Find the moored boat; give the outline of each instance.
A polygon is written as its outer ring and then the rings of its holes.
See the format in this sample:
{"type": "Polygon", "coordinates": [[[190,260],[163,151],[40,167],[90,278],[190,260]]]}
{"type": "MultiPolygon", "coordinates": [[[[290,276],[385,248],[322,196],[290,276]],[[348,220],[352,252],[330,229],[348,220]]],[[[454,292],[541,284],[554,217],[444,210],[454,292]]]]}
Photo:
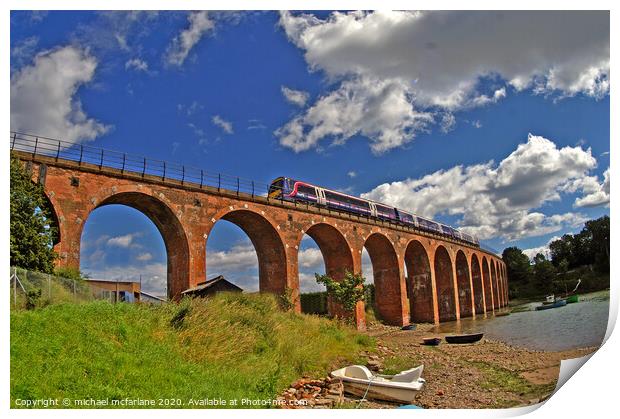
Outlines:
{"type": "Polygon", "coordinates": [[[560,300],[556,300],[553,304],[542,305],[538,306],[535,308],[537,311],[551,309],[565,306],[567,303],[567,301],[563,299],[558,299],[560,300]]]}
{"type": "Polygon", "coordinates": [[[423,340],[422,344],[424,345],[431,346],[435,346],[439,345],[442,339],[443,338],[437,337],[429,337],[427,338],[423,338],[423,340]]]}
{"type": "Polygon", "coordinates": [[[479,341],[483,337],[483,333],[477,333],[475,334],[467,334],[457,335],[445,336],[446,342],[454,344],[458,344],[473,343],[479,341]]]}
{"type": "Polygon", "coordinates": [[[356,396],[409,404],[414,400],[416,393],[422,389],[426,381],[421,377],[423,370],[423,365],[407,370],[395,375],[373,375],[370,370],[364,366],[358,365],[352,365],[331,372],[331,377],[342,380],[345,392],[356,396]]]}
{"type": "Polygon", "coordinates": [[[568,304],[573,303],[577,303],[579,300],[579,298],[577,294],[575,294],[568,296],[566,299],[566,303],[568,304]]]}

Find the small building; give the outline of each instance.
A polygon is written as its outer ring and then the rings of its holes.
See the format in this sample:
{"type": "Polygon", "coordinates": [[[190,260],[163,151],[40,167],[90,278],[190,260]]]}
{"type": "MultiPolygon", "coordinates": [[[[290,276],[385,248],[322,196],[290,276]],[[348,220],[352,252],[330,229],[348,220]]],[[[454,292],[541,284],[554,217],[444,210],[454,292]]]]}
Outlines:
{"type": "Polygon", "coordinates": [[[243,290],[239,287],[232,283],[226,280],[222,274],[218,276],[198,284],[194,287],[186,290],[182,292],[182,295],[186,295],[194,297],[206,297],[214,294],[218,292],[242,292],[243,290]]]}
{"type": "Polygon", "coordinates": [[[136,282],[128,281],[102,280],[98,279],[87,279],[86,281],[91,288],[93,294],[104,299],[107,299],[113,302],[119,302],[123,301],[130,302],[137,302],[141,301],[141,296],[140,283],[136,282]]]}

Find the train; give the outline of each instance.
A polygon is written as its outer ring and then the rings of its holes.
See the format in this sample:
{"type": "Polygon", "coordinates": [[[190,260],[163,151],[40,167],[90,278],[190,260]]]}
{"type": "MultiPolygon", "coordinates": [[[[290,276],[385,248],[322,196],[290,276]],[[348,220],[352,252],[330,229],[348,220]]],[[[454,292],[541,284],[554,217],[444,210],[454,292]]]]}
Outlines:
{"type": "Polygon", "coordinates": [[[478,238],[460,231],[452,227],[388,205],[338,192],[305,182],[285,177],[278,177],[269,186],[268,194],[269,198],[294,202],[302,202],[363,216],[370,217],[396,224],[412,227],[425,231],[465,242],[478,247],[480,246],[478,238]]]}

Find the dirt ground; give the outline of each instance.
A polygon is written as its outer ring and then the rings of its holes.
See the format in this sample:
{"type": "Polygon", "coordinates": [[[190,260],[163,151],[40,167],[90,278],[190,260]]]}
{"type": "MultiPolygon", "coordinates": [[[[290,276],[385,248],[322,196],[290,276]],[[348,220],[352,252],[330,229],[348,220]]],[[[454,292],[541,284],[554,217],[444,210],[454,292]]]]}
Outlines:
{"type": "MultiPolygon", "coordinates": [[[[447,344],[444,340],[438,347],[420,345],[423,337],[438,336],[446,336],[431,331],[432,325],[419,325],[416,331],[403,331],[398,328],[379,325],[371,325],[367,333],[377,339],[378,353],[367,355],[373,360],[379,359],[379,372],[390,374],[422,364],[425,368],[423,375],[427,383],[424,389],[417,396],[413,404],[426,408],[497,408],[521,406],[540,402],[549,396],[555,388],[559,373],[560,361],[564,359],[577,358],[595,351],[596,347],[557,352],[537,351],[513,347],[501,342],[485,339],[473,344],[455,345],[447,344]]],[[[366,408],[390,408],[397,407],[392,404],[370,401],[362,404],[366,408]]],[[[357,398],[348,398],[347,405],[357,404],[357,398]]]]}

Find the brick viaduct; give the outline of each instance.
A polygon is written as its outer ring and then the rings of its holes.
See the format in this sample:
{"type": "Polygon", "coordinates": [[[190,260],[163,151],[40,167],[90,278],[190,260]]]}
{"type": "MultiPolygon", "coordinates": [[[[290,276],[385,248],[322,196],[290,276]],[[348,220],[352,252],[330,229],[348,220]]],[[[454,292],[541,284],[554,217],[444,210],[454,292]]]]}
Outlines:
{"type": "MultiPolygon", "coordinates": [[[[73,161],[15,151],[31,171],[34,179],[42,183],[55,213],[59,228],[59,240],[54,249],[60,254],[59,265],[79,268],[81,234],[90,213],[97,208],[109,204],[122,204],[139,210],[154,222],[163,238],[167,253],[168,295],[172,297],[204,280],[206,275],[206,245],[210,232],[218,220],[226,220],[239,226],[250,238],[258,255],[260,291],[281,294],[291,289],[296,310],[300,312],[298,265],[299,244],[305,233],[315,240],[322,253],[327,273],[335,279],[342,278],[345,270],[362,273],[362,249],[367,248],[373,267],[376,306],[382,319],[389,324],[404,325],[410,322],[440,322],[489,313],[506,305],[508,300],[506,267],[498,256],[467,244],[413,229],[325,209],[227,191],[205,186],[73,161]]],[[[359,302],[354,315],[359,329],[365,328],[364,304],[359,302]]],[[[342,314],[332,305],[332,313],[342,314]]]]}

